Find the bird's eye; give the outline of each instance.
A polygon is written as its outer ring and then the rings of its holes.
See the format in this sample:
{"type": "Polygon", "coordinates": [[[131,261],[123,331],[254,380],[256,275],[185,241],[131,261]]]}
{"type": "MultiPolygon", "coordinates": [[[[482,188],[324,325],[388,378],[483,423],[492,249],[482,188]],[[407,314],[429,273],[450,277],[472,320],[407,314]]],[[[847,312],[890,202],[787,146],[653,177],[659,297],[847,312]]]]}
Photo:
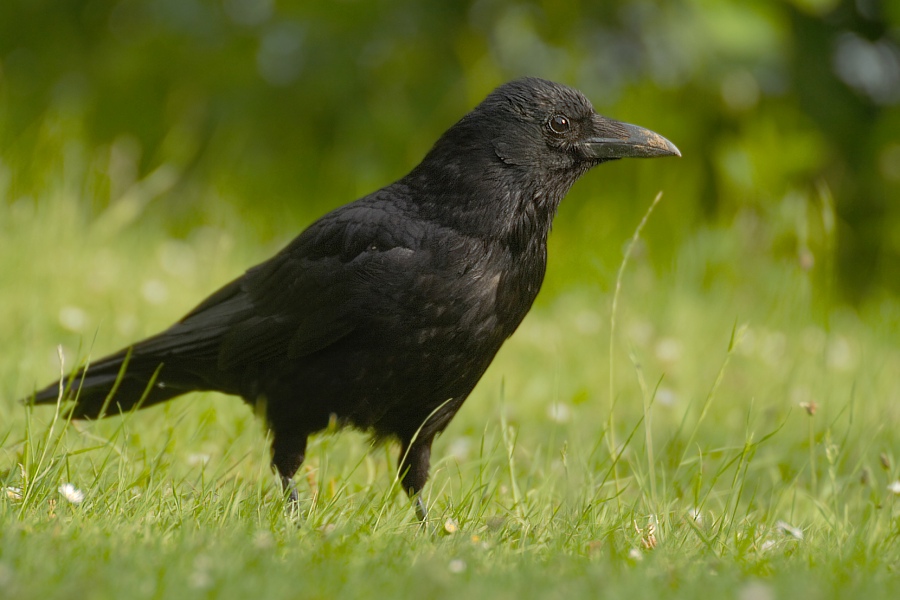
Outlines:
{"type": "Polygon", "coordinates": [[[564,134],[570,130],[570,122],[568,118],[563,115],[555,115],[549,120],[548,125],[552,132],[559,134],[564,134]]]}

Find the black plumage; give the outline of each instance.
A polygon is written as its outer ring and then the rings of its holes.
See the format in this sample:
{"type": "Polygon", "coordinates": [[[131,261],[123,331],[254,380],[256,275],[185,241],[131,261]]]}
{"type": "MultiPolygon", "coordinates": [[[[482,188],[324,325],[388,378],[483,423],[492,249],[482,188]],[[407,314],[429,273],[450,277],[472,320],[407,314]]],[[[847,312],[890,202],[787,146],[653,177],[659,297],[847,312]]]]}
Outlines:
{"type": "MultiPolygon", "coordinates": [[[[217,291],[170,328],[70,375],[74,418],[95,418],[132,409],[141,399],[142,408],[193,391],[210,390],[236,395],[253,405],[263,404],[272,437],[272,463],[295,498],[291,479],[303,461],[308,436],[328,426],[330,419],[401,442],[400,466],[403,488],[416,499],[420,518],[426,516],[419,494],[427,479],[433,438],[448,425],[505,340],[514,332],[534,302],[545,274],[547,239],[558,205],[573,183],[594,165],[616,158],[680,155],[671,143],[651,131],[598,116],[584,95],[566,86],[531,77],[502,85],[442,136],[419,165],[399,181],[321,217],[280,252],[217,291]]],[[[33,395],[37,404],[57,401],[58,382],[33,395]]]]}

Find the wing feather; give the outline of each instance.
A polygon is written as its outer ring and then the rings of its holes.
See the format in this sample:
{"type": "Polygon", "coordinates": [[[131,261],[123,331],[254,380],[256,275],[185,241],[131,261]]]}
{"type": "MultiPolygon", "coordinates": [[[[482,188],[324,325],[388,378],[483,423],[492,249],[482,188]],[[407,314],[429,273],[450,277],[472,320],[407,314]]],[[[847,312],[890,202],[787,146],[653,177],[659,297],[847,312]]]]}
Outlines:
{"type": "Polygon", "coordinates": [[[418,231],[405,236],[390,228],[397,225],[379,218],[381,211],[358,203],[330,213],[312,225],[273,258],[251,269],[210,296],[169,329],[135,346],[135,352],[152,354],[161,357],[173,355],[202,360],[214,360],[218,369],[227,370],[243,364],[300,358],[322,350],[353,332],[371,312],[364,302],[380,284],[377,279],[407,272],[418,231]]]}

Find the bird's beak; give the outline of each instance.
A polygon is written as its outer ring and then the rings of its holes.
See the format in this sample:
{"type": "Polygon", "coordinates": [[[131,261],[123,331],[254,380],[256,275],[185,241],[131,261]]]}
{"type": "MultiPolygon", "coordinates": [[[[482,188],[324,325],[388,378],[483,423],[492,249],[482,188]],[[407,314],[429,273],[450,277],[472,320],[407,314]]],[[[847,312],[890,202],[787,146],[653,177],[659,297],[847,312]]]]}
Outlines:
{"type": "Polygon", "coordinates": [[[677,147],[664,137],[648,129],[602,117],[598,115],[594,117],[593,136],[582,141],[579,148],[586,158],[596,159],[643,158],[666,156],[672,155],[682,157],[677,147]]]}

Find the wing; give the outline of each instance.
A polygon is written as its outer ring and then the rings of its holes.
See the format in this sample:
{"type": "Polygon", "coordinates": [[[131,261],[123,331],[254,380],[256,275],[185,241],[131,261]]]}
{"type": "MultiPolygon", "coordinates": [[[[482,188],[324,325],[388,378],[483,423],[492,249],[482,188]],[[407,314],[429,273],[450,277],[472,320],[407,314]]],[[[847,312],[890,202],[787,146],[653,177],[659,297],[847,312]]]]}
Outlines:
{"type": "Polygon", "coordinates": [[[352,333],[360,324],[367,311],[367,300],[381,288],[392,286],[389,279],[413,272],[410,265],[422,256],[416,253],[426,226],[412,218],[394,202],[380,201],[376,198],[362,200],[327,214],[312,225],[273,258],[253,268],[209,297],[168,330],[135,346],[134,352],[162,356],[176,356],[215,362],[221,371],[245,364],[288,358],[295,359],[315,353],[352,333]]]}

